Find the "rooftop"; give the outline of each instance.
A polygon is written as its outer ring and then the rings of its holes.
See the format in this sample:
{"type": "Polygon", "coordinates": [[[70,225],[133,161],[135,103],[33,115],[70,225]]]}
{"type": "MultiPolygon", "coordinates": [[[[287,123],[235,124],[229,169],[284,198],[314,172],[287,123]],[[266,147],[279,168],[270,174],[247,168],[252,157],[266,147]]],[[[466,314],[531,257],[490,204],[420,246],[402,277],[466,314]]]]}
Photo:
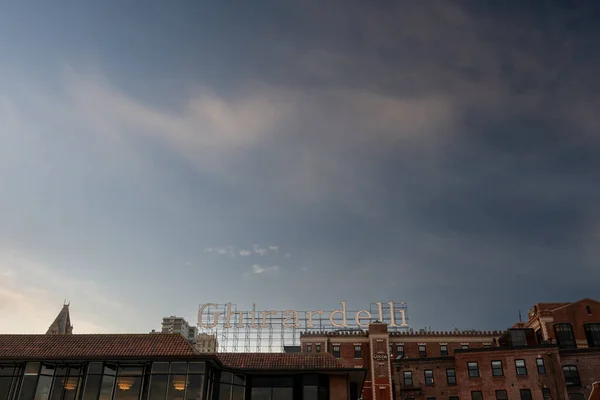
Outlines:
{"type": "Polygon", "coordinates": [[[28,335],[8,334],[0,335],[0,358],[9,359],[24,359],[28,358],[41,359],[96,357],[131,357],[192,356],[198,354],[181,334],[82,334],[60,335],[28,335]]]}
{"type": "Polygon", "coordinates": [[[224,366],[232,368],[244,368],[260,370],[290,370],[288,369],[301,370],[332,369],[355,369],[354,367],[328,353],[217,353],[216,356],[224,366]]]}

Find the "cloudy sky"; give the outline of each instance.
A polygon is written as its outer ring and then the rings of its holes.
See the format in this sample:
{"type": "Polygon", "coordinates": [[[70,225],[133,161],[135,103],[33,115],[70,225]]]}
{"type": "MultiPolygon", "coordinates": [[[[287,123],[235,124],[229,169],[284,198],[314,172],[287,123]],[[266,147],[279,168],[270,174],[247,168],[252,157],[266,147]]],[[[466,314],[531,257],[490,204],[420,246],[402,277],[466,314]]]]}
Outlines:
{"type": "Polygon", "coordinates": [[[244,308],[255,302],[259,308],[334,309],[343,299],[355,310],[377,301],[407,301],[409,322],[414,328],[505,328],[535,303],[597,297],[600,274],[600,27],[600,7],[592,1],[269,1],[105,1],[95,2],[20,1],[3,4],[0,10],[0,332],[43,333],[68,298],[76,332],[145,332],[160,327],[161,317],[175,313],[195,322],[199,304],[233,302],[244,308]]]}

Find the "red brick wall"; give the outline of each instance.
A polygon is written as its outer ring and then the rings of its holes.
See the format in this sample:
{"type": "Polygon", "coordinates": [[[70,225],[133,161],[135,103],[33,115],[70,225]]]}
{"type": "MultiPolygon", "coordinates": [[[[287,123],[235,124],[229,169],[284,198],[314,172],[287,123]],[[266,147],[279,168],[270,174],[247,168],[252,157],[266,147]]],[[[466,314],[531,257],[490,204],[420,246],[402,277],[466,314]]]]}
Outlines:
{"type": "Polygon", "coordinates": [[[592,384],[597,381],[600,381],[600,349],[597,351],[575,352],[561,351],[561,362],[562,366],[569,365],[577,365],[582,387],[570,387],[568,390],[569,394],[578,393],[583,393],[586,398],[590,395],[592,384]]]}
{"type": "Polygon", "coordinates": [[[329,385],[330,395],[329,400],[349,400],[349,387],[348,382],[346,376],[342,376],[330,375],[330,381],[329,385]]]}
{"type": "Polygon", "coordinates": [[[534,399],[542,399],[542,387],[550,388],[552,399],[565,400],[565,385],[561,373],[552,373],[552,371],[560,371],[560,363],[557,349],[553,348],[527,348],[529,349],[500,350],[481,352],[460,352],[455,355],[457,380],[460,388],[460,398],[465,399],[471,399],[471,391],[481,390],[485,399],[495,399],[495,390],[507,390],[509,399],[520,398],[519,389],[530,389],[534,399]],[[516,376],[515,359],[524,359],[527,369],[527,376],[516,376]],[[480,377],[471,379],[468,375],[467,362],[478,362],[480,377]],[[502,361],[504,376],[492,376],[491,361],[498,360],[502,361]],[[536,359],[539,355],[545,360],[546,374],[539,374],[536,365],[536,359]]]}
{"type": "Polygon", "coordinates": [[[443,360],[418,361],[414,362],[399,362],[400,368],[396,368],[394,374],[396,397],[397,400],[403,400],[409,397],[418,398],[436,397],[441,399],[459,395],[459,389],[457,385],[448,385],[446,377],[446,368],[455,368],[454,360],[451,358],[443,360]],[[408,370],[413,371],[413,388],[404,387],[403,376],[403,371],[408,370]],[[429,386],[425,385],[424,371],[430,369],[434,371],[434,384],[429,386]],[[412,390],[417,387],[419,390],[412,390]]]}
{"type": "MultiPolygon", "coordinates": [[[[553,319],[554,319],[553,323],[571,323],[574,332],[575,340],[579,342],[577,347],[583,347],[587,346],[587,342],[583,325],[586,323],[600,323],[600,303],[591,300],[589,301],[580,301],[552,312],[553,319]],[[591,314],[587,314],[586,306],[589,306],[591,310],[591,314]]],[[[554,329],[550,323],[549,330],[549,334],[554,340],[555,338],[554,329]]]]}

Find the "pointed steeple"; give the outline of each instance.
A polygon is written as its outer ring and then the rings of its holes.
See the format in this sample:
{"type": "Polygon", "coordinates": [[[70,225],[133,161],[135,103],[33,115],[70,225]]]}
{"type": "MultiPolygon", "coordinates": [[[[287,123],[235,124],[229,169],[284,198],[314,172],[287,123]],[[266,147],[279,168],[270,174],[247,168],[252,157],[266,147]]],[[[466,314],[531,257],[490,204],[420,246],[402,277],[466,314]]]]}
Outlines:
{"type": "Polygon", "coordinates": [[[70,322],[70,315],[69,311],[70,301],[68,304],[65,299],[63,307],[46,333],[47,334],[72,334],[73,330],[73,327],[70,322]]]}

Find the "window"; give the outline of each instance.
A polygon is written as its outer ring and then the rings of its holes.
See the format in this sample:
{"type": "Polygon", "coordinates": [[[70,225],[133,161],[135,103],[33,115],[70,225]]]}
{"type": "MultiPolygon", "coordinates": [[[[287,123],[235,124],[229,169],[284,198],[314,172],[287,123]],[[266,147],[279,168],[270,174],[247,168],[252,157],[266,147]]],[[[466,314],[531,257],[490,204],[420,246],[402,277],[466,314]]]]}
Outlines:
{"type": "Polygon", "coordinates": [[[321,344],[316,344],[315,349],[317,353],[320,353],[321,351],[321,344]]]}
{"type": "Polygon", "coordinates": [[[464,350],[469,349],[469,344],[463,344],[462,346],[461,344],[461,349],[462,349],[464,350]]]}
{"type": "Polygon", "coordinates": [[[581,393],[574,393],[569,396],[569,400],[586,400],[586,397],[581,393]]]}
{"type": "Polygon", "coordinates": [[[588,315],[591,315],[592,314],[591,309],[589,305],[586,305],[586,311],[588,315]]]}
{"type": "Polygon", "coordinates": [[[543,398],[544,400],[548,400],[552,398],[551,393],[549,388],[545,387],[543,389],[542,387],[542,392],[543,398]]]}
{"type": "Polygon", "coordinates": [[[402,344],[397,344],[396,347],[396,351],[398,356],[401,357],[404,355],[404,345],[402,344]]]}
{"type": "Polygon", "coordinates": [[[448,385],[456,385],[456,373],[455,369],[451,368],[453,369],[446,369],[446,373],[447,381],[448,385]]]}
{"type": "Polygon", "coordinates": [[[441,356],[448,356],[448,349],[447,345],[440,345],[440,352],[441,356]]]}
{"type": "Polygon", "coordinates": [[[0,399],[8,399],[12,398],[11,393],[16,390],[16,386],[18,379],[22,372],[20,366],[16,364],[8,364],[4,365],[0,365],[0,399]]]}
{"type": "Polygon", "coordinates": [[[492,372],[492,376],[503,376],[503,369],[502,362],[500,361],[491,361],[492,372]]]}
{"type": "Polygon", "coordinates": [[[433,370],[424,370],[425,385],[433,385],[434,383],[434,375],[433,370]]]}
{"type": "Polygon", "coordinates": [[[516,359],[515,362],[516,374],[519,376],[523,376],[527,375],[527,370],[525,362],[525,360],[521,359],[516,359]]]}
{"type": "Polygon", "coordinates": [[[569,386],[580,386],[581,384],[579,375],[577,367],[573,365],[569,365],[567,366],[563,366],[563,372],[565,379],[566,385],[569,386]]]}
{"type": "Polygon", "coordinates": [[[478,364],[477,362],[469,362],[467,363],[468,371],[468,376],[471,377],[479,377],[479,373],[478,364]]]}
{"type": "Polygon", "coordinates": [[[521,400],[532,400],[532,393],[530,389],[520,389],[520,396],[521,400]]]}
{"type": "Polygon", "coordinates": [[[584,324],[584,329],[588,345],[588,347],[593,348],[600,347],[600,323],[591,323],[587,324],[584,324]]]}
{"type": "Polygon", "coordinates": [[[576,348],[576,344],[571,324],[567,323],[562,323],[558,324],[554,324],[554,328],[559,348],[576,348]]]}
{"type": "Polygon", "coordinates": [[[449,396],[448,400],[459,400],[459,397],[457,396],[449,396]]]}
{"type": "Polygon", "coordinates": [[[543,358],[537,358],[536,360],[536,364],[538,372],[538,374],[546,374],[546,372],[545,363],[543,358]]]}
{"type": "Polygon", "coordinates": [[[418,345],[419,353],[419,357],[427,357],[426,346],[427,345],[418,345]]]}
{"type": "Polygon", "coordinates": [[[35,394],[35,400],[47,400],[49,396],[55,370],[55,366],[50,364],[43,364],[40,371],[35,394]]]}
{"type": "Polygon", "coordinates": [[[497,390],[495,391],[496,399],[497,400],[508,400],[507,390],[497,390]]]}
{"type": "Polygon", "coordinates": [[[490,344],[484,344],[483,347],[484,348],[488,349],[492,347],[491,346],[490,344]]]}
{"type": "Polygon", "coordinates": [[[483,400],[483,396],[481,391],[473,391],[472,390],[471,395],[472,400],[483,400]]]}
{"type": "MultiPolygon", "coordinates": [[[[192,362],[188,363],[184,362],[153,362],[151,369],[150,382],[148,386],[148,400],[162,400],[166,399],[171,400],[179,399],[183,395],[182,391],[185,390],[185,396],[186,400],[201,400],[205,379],[206,366],[204,362],[192,362]]],[[[231,387],[239,381],[239,377],[229,373],[222,373],[220,379],[220,386],[222,389],[219,393],[219,400],[231,400],[232,394],[234,399],[239,399],[239,391],[231,387]]],[[[133,373],[139,374],[142,370],[136,371],[130,368],[128,372],[120,366],[120,380],[130,374],[127,378],[132,378],[141,379],[141,376],[137,376],[133,373]]],[[[212,383],[212,377],[207,382],[210,391],[212,383]]],[[[124,399],[137,399],[137,395],[133,397],[122,397],[124,399]]],[[[126,390],[127,393],[122,393],[123,396],[131,392],[126,390]]],[[[95,397],[90,397],[90,400],[95,400],[95,397]]],[[[119,380],[116,385],[119,386],[119,380]]]]}
{"type": "Polygon", "coordinates": [[[362,358],[362,352],[361,345],[355,345],[354,348],[354,358],[358,359],[361,358],[362,358]]]}
{"type": "MultiPolygon", "coordinates": [[[[324,400],[329,398],[328,391],[328,387],[329,383],[327,376],[314,374],[310,374],[308,375],[304,375],[302,379],[303,400],[324,400]]],[[[357,399],[359,395],[352,393],[358,389],[351,387],[351,398],[357,399]]]]}
{"type": "Polygon", "coordinates": [[[537,329],[535,332],[536,340],[538,344],[542,344],[544,342],[542,334],[541,329],[537,329]]]}
{"type": "Polygon", "coordinates": [[[521,329],[513,329],[511,330],[510,331],[510,344],[513,346],[528,346],[525,330],[521,329]]]}
{"type": "Polygon", "coordinates": [[[70,366],[66,365],[59,365],[56,369],[52,392],[50,396],[50,400],[74,400],[81,382],[82,366],[78,365],[74,365],[70,366]]]}
{"type": "Polygon", "coordinates": [[[403,375],[404,381],[404,385],[407,386],[412,386],[413,384],[413,382],[412,371],[404,371],[403,375]]]}
{"type": "MultiPolygon", "coordinates": [[[[245,376],[227,372],[222,372],[220,379],[219,400],[244,400],[245,392],[245,376]]],[[[188,386],[186,393],[186,398],[201,399],[201,390],[197,393],[195,397],[190,397],[189,394],[190,390],[188,386]]],[[[201,389],[201,385],[197,388],[201,389]]],[[[188,376],[189,379],[192,376],[188,376]]]]}
{"type": "Polygon", "coordinates": [[[307,344],[306,347],[306,352],[311,353],[312,351],[312,344],[307,344]]]}
{"type": "Polygon", "coordinates": [[[251,399],[270,400],[292,400],[293,394],[294,379],[290,377],[284,377],[268,378],[258,377],[252,379],[251,388],[251,399]]]}
{"type": "Polygon", "coordinates": [[[333,356],[336,358],[340,358],[340,346],[338,345],[334,345],[333,348],[333,356]]]}

